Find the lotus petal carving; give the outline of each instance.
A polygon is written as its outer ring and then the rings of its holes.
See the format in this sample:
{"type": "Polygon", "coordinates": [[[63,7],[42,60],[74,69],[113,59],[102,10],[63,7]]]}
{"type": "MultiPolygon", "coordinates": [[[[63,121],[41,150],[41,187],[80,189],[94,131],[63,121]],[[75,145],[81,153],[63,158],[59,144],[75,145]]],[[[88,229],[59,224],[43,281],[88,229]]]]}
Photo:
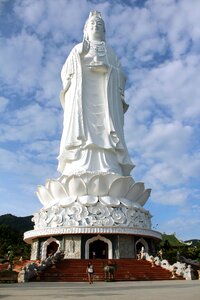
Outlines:
{"type": "Polygon", "coordinates": [[[78,197],[78,201],[82,204],[88,206],[94,205],[98,202],[98,198],[97,196],[85,195],[86,196],[82,196],[78,197]]]}
{"type": "Polygon", "coordinates": [[[66,191],[62,184],[59,181],[55,180],[51,180],[49,183],[49,190],[54,199],[58,199],[60,201],[64,200],[69,196],[66,191]]]}
{"type": "Polygon", "coordinates": [[[45,187],[40,185],[39,187],[38,185],[38,188],[36,192],[36,194],[38,197],[40,201],[45,207],[49,205],[50,203],[54,203],[55,201],[49,192],[45,187]]]}
{"type": "Polygon", "coordinates": [[[93,173],[89,173],[87,172],[80,175],[80,176],[86,184],[87,184],[94,175],[93,173]]]}
{"type": "Polygon", "coordinates": [[[132,185],[130,189],[125,196],[125,198],[129,199],[130,200],[136,201],[136,200],[141,193],[142,195],[142,193],[144,190],[144,183],[140,182],[135,183],[134,185],[132,185]]]}
{"type": "Polygon", "coordinates": [[[103,176],[105,179],[110,190],[110,188],[111,184],[117,179],[122,177],[117,174],[106,174],[104,175],[103,176]]]}
{"type": "Polygon", "coordinates": [[[103,196],[108,194],[109,189],[108,180],[107,182],[105,176],[101,175],[96,175],[92,177],[88,183],[88,194],[95,195],[103,196]]]}
{"type": "Polygon", "coordinates": [[[133,206],[133,202],[130,200],[125,198],[121,198],[120,201],[124,206],[128,208],[132,208],[133,206]]]}
{"type": "Polygon", "coordinates": [[[66,185],[66,181],[68,178],[68,176],[64,175],[62,175],[62,176],[58,178],[58,181],[63,184],[64,187],[66,185]]]}
{"type": "Polygon", "coordinates": [[[135,183],[131,176],[121,176],[117,174],[103,173],[104,174],[85,173],[85,174],[66,176],[62,176],[57,180],[47,180],[44,186],[39,186],[36,193],[41,202],[44,206],[40,214],[34,216],[34,220],[37,228],[71,226],[134,226],[139,227],[143,226],[149,228],[151,225],[149,213],[145,215],[146,210],[142,207],[146,202],[152,190],[144,188],[144,183],[141,182],[135,183]]]}
{"type": "Polygon", "coordinates": [[[85,195],[87,194],[87,190],[86,185],[83,180],[79,176],[73,175],[71,176],[69,176],[66,181],[66,187],[67,191],[70,196],[78,196],[85,195]]]}
{"type": "Polygon", "coordinates": [[[101,203],[106,206],[111,207],[118,207],[120,204],[120,200],[114,197],[109,196],[105,196],[103,197],[99,197],[99,199],[100,203],[101,203]]]}
{"type": "Polygon", "coordinates": [[[128,177],[120,177],[113,181],[113,182],[110,187],[109,195],[116,197],[125,197],[126,193],[127,194],[134,182],[131,176],[126,176],[128,177]]]}
{"type": "Polygon", "coordinates": [[[145,204],[149,197],[151,193],[151,189],[147,189],[136,199],[137,203],[138,203],[142,206],[145,204]]]}
{"type": "Polygon", "coordinates": [[[51,179],[47,179],[45,183],[45,187],[48,191],[49,187],[49,186],[51,179]]]}
{"type": "Polygon", "coordinates": [[[59,201],[60,206],[65,207],[69,206],[75,202],[76,200],[76,196],[74,197],[68,197],[64,198],[59,201]]]}

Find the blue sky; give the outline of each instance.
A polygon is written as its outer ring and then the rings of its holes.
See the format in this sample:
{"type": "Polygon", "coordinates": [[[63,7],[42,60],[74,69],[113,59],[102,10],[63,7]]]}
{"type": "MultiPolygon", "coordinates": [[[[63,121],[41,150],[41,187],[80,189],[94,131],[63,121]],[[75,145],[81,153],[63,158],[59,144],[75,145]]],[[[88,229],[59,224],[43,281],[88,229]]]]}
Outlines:
{"type": "Polygon", "coordinates": [[[47,179],[58,177],[57,168],[57,159],[62,128],[63,114],[59,100],[59,95],[61,88],[60,70],[72,47],[82,40],[82,29],[90,10],[100,10],[106,23],[106,32],[107,42],[116,50],[128,78],[126,93],[126,100],[130,106],[125,118],[125,136],[130,154],[135,165],[132,175],[136,181],[144,181],[146,188],[152,188],[152,194],[145,207],[152,213],[153,228],[168,233],[175,233],[181,239],[200,238],[200,114],[200,0],[170,0],[124,1],[48,0],[0,0],[0,175],[0,214],[11,213],[18,216],[31,215],[42,207],[35,194],[37,185],[44,184],[47,179]]]}

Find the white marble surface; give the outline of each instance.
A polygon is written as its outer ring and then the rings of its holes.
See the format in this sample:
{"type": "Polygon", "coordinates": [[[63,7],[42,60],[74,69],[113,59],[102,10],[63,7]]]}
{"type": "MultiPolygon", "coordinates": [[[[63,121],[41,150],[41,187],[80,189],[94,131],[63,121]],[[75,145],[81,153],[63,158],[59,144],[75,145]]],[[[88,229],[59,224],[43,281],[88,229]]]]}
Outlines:
{"type": "Polygon", "coordinates": [[[92,11],[85,25],[83,42],[74,47],[68,57],[62,69],[61,74],[63,89],[60,96],[64,114],[63,131],[61,139],[58,170],[61,174],[60,178],[47,180],[45,184],[38,186],[36,193],[43,206],[41,210],[34,214],[35,230],[31,233],[26,233],[25,238],[49,234],[80,233],[135,233],[139,230],[147,230],[152,234],[158,236],[151,229],[151,214],[143,208],[151,193],[151,189],[145,189],[144,183],[134,181],[130,174],[133,167],[124,138],[124,114],[128,107],[124,99],[124,94],[126,78],[116,55],[105,40],[105,25],[100,13],[92,11]]]}
{"type": "Polygon", "coordinates": [[[124,93],[126,78],[117,56],[105,40],[105,25],[100,13],[96,12],[92,12],[85,24],[83,42],[74,47],[67,58],[62,68],[61,75],[63,86],[61,93],[61,103],[64,110],[64,117],[62,138],[61,139],[58,170],[65,175],[73,174],[81,171],[100,172],[111,172],[123,175],[129,175],[133,165],[129,156],[124,138],[123,125],[124,127],[124,112],[128,106],[124,100],[124,93]]]}

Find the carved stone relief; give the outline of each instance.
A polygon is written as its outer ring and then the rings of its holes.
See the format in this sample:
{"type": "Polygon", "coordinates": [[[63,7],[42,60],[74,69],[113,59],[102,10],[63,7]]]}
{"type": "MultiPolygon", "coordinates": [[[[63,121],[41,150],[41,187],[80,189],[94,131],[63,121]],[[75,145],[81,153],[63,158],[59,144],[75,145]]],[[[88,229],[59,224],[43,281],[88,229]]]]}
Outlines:
{"type": "Polygon", "coordinates": [[[64,258],[81,258],[81,237],[79,236],[74,236],[68,235],[70,236],[65,236],[65,245],[64,254],[65,254],[64,258]]]}

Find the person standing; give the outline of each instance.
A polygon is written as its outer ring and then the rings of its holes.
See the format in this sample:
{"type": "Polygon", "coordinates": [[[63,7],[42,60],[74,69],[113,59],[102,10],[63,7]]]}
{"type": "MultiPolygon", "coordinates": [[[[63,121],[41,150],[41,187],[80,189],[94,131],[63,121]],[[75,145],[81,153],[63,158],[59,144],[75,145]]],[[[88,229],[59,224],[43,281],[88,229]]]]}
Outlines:
{"type": "Polygon", "coordinates": [[[94,267],[92,263],[93,262],[89,262],[87,266],[86,271],[88,275],[88,280],[91,285],[93,283],[94,271],[94,267]]]}

